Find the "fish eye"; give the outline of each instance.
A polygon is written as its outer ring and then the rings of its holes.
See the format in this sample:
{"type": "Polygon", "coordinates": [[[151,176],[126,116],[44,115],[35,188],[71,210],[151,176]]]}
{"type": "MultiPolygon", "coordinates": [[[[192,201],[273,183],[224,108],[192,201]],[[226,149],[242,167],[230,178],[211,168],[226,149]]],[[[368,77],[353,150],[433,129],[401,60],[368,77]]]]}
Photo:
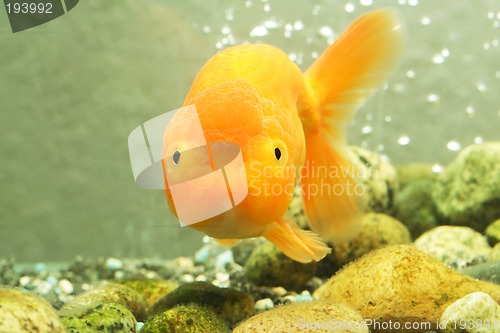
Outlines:
{"type": "Polygon", "coordinates": [[[277,160],[279,161],[281,158],[282,154],[280,148],[276,147],[274,149],[274,153],[277,160]]]}
{"type": "Polygon", "coordinates": [[[172,158],[173,162],[177,165],[179,163],[180,157],[180,151],[176,150],[173,155],[172,158]]]}

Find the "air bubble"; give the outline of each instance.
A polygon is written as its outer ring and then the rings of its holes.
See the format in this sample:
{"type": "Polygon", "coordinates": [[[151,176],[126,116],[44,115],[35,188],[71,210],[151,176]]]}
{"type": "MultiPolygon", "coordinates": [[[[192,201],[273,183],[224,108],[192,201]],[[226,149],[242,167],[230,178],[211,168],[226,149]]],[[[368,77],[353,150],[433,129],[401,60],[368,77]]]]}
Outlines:
{"type": "Polygon", "coordinates": [[[355,8],[354,4],[353,4],[350,2],[346,4],[345,7],[344,6],[346,12],[351,13],[355,11],[355,8]]]}
{"type": "Polygon", "coordinates": [[[487,87],[484,83],[480,82],[478,83],[477,83],[476,87],[479,92],[483,92],[487,91],[487,87]]]}
{"type": "Polygon", "coordinates": [[[482,137],[478,136],[474,138],[474,143],[477,144],[482,144],[484,141],[482,137]]]}
{"type": "Polygon", "coordinates": [[[313,16],[317,16],[318,15],[321,8],[321,6],[317,4],[313,7],[312,14],[313,16]]]}
{"type": "Polygon", "coordinates": [[[385,122],[387,123],[391,123],[392,121],[392,117],[390,116],[386,116],[384,119],[385,122]]]}
{"type": "Polygon", "coordinates": [[[385,147],[383,144],[379,144],[377,147],[377,150],[380,152],[384,151],[385,147]]]}
{"type": "Polygon", "coordinates": [[[456,141],[452,140],[453,141],[448,142],[447,147],[449,150],[454,151],[459,151],[461,148],[461,144],[456,141]]]}
{"type": "Polygon", "coordinates": [[[432,171],[435,173],[441,173],[443,170],[444,169],[442,165],[438,164],[434,164],[432,167],[432,171]]]}
{"type": "Polygon", "coordinates": [[[203,32],[208,34],[209,33],[211,32],[211,28],[208,26],[204,26],[203,28],[203,32]]]}
{"type": "Polygon", "coordinates": [[[224,26],[221,30],[221,32],[225,35],[227,35],[231,33],[231,28],[228,26],[224,26]]]}
{"type": "Polygon", "coordinates": [[[264,24],[265,27],[271,29],[275,29],[280,27],[281,25],[274,17],[270,19],[265,21],[264,24]]]}
{"type": "Polygon", "coordinates": [[[416,74],[413,70],[409,70],[406,72],[406,76],[411,79],[414,78],[415,78],[416,74]]]}
{"type": "Polygon", "coordinates": [[[361,129],[361,133],[365,135],[369,134],[373,132],[373,127],[368,125],[365,126],[361,129]]]}
{"type": "Polygon", "coordinates": [[[408,0],[408,4],[411,6],[417,6],[419,2],[417,1],[419,0],[408,0]]]}
{"type": "Polygon", "coordinates": [[[299,20],[300,21],[296,21],[293,25],[293,28],[296,30],[301,30],[305,27],[304,26],[303,22],[299,20]]]}
{"type": "Polygon", "coordinates": [[[327,26],[324,26],[320,28],[319,33],[321,35],[328,38],[332,38],[334,36],[334,32],[333,29],[327,26]]]}
{"type": "Polygon", "coordinates": [[[435,94],[429,94],[427,97],[427,101],[431,103],[434,103],[439,101],[439,96],[435,94]]]}
{"type": "Polygon", "coordinates": [[[485,50],[489,50],[490,48],[490,43],[488,42],[484,42],[483,45],[483,49],[485,50]]]}
{"type": "Polygon", "coordinates": [[[423,16],[420,21],[421,24],[424,25],[428,25],[432,22],[431,21],[430,17],[426,16],[423,16]]]}
{"type": "Polygon", "coordinates": [[[373,0],[360,0],[360,4],[363,6],[371,6],[373,4],[373,0]]]}
{"type": "Polygon", "coordinates": [[[410,138],[407,136],[401,136],[397,141],[399,145],[408,145],[410,142],[410,138]]]}
{"type": "Polygon", "coordinates": [[[436,64],[441,64],[443,63],[445,58],[440,54],[437,54],[439,55],[435,55],[432,59],[432,62],[436,64]]]}
{"type": "Polygon", "coordinates": [[[465,111],[469,116],[473,116],[475,112],[474,107],[469,105],[469,106],[466,107],[465,111]]]}
{"type": "Polygon", "coordinates": [[[270,5],[268,4],[267,3],[264,7],[264,10],[265,12],[269,12],[271,9],[270,5]]]}
{"type": "Polygon", "coordinates": [[[261,25],[259,26],[254,27],[250,33],[250,36],[253,37],[259,37],[266,36],[268,33],[268,31],[266,27],[261,25]]]}

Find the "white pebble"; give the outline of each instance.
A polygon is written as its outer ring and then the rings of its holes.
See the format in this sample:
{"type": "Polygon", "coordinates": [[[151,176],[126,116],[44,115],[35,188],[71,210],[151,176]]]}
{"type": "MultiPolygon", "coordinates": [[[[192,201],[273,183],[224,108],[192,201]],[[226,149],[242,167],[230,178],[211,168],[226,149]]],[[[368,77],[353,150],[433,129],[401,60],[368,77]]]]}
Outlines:
{"type": "Polygon", "coordinates": [[[113,258],[111,257],[106,260],[106,267],[111,270],[115,270],[120,269],[124,266],[123,265],[122,261],[116,258],[113,258]]]}
{"type": "Polygon", "coordinates": [[[462,332],[461,328],[463,324],[467,324],[467,332],[472,333],[498,332],[500,325],[500,307],[488,294],[481,292],[475,292],[465,296],[448,306],[441,316],[439,324],[440,332],[447,333],[458,332],[462,332]]]}
{"type": "Polygon", "coordinates": [[[182,275],[181,279],[182,281],[187,283],[195,281],[194,280],[194,279],[192,275],[188,274],[183,274],[185,275],[182,275]]]}
{"type": "Polygon", "coordinates": [[[259,312],[259,311],[263,311],[271,309],[274,307],[274,304],[271,298],[266,298],[264,299],[258,300],[255,304],[255,310],[259,312]]]}
{"type": "Polygon", "coordinates": [[[279,287],[276,287],[272,288],[272,291],[277,294],[276,295],[281,297],[282,296],[286,295],[287,291],[285,288],[281,287],[277,286],[279,287]]]}
{"type": "Polygon", "coordinates": [[[27,276],[22,276],[19,280],[20,285],[21,287],[25,287],[27,285],[31,282],[31,277],[27,276]]]}
{"type": "Polygon", "coordinates": [[[58,284],[59,289],[65,294],[69,294],[73,293],[74,289],[73,285],[69,280],[65,279],[61,279],[58,284]]]}

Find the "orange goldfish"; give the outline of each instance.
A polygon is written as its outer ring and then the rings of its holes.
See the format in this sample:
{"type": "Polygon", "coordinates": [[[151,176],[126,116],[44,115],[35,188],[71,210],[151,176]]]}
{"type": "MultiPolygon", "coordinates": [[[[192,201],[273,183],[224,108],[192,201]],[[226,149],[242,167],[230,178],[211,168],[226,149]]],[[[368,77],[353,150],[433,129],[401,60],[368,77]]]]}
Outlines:
{"type": "MultiPolygon", "coordinates": [[[[361,16],[345,30],[304,73],[278,48],[263,44],[247,44],[230,47],[220,52],[207,61],[195,79],[183,105],[195,105],[206,142],[227,142],[235,144],[241,149],[246,179],[247,195],[238,205],[220,214],[188,226],[210,236],[227,245],[236,244],[239,239],[262,236],[276,245],[284,254],[297,261],[305,263],[323,259],[331,250],[323,241],[341,239],[356,229],[361,213],[359,194],[352,191],[356,183],[354,169],[346,155],[345,128],[353,114],[375,90],[384,84],[401,55],[405,39],[401,20],[393,10],[377,10],[361,16]],[[296,183],[301,186],[305,214],[311,230],[302,230],[293,220],[285,219],[284,215],[291,201],[296,183]]],[[[162,160],[164,172],[191,173],[197,159],[191,156],[189,164],[185,161],[190,140],[201,140],[182,128],[190,121],[181,113],[173,117],[164,134],[162,160]]],[[[225,185],[213,191],[210,200],[218,201],[218,197],[229,190],[225,185]]],[[[176,213],[166,176],[165,192],[171,210],[176,213]]]]}

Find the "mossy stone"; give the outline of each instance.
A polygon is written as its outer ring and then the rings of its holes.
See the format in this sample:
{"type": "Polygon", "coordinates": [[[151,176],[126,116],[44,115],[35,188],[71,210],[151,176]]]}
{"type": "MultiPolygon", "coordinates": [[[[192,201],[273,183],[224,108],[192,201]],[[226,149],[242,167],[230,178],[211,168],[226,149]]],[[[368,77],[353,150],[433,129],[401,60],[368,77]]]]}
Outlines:
{"type": "Polygon", "coordinates": [[[475,278],[479,280],[491,282],[500,285],[500,261],[496,261],[494,262],[488,262],[465,268],[460,270],[459,272],[465,275],[475,278]]]}
{"type": "Polygon", "coordinates": [[[61,320],[65,326],[68,333],[93,333],[97,332],[110,333],[122,333],[137,332],[137,323],[133,314],[125,306],[115,303],[92,303],[93,305],[83,307],[80,309],[74,308],[70,311],[66,311],[64,315],[61,315],[61,320]]]}
{"type": "Polygon", "coordinates": [[[407,185],[397,196],[395,202],[394,216],[406,226],[414,239],[418,237],[425,232],[437,226],[438,226],[437,212],[431,197],[432,189],[434,184],[434,180],[417,180],[407,185]]]}
{"type": "Polygon", "coordinates": [[[435,203],[440,220],[440,224],[449,224],[463,226],[468,226],[480,232],[484,232],[487,226],[500,217],[500,142],[490,142],[477,145],[469,146],[462,150],[457,157],[439,176],[433,189],[432,196],[435,203]]]}
{"type": "Polygon", "coordinates": [[[251,296],[243,292],[229,288],[219,288],[207,282],[193,282],[182,285],[161,299],[149,309],[148,317],[159,314],[177,305],[194,303],[195,304],[206,306],[214,310],[216,314],[231,324],[233,324],[253,314],[254,310],[254,301],[251,296]]]}
{"type": "Polygon", "coordinates": [[[168,294],[179,286],[177,283],[167,280],[150,280],[144,279],[142,280],[127,280],[119,282],[119,283],[131,288],[138,292],[143,298],[145,302],[146,311],[160,299],[168,294]]]}
{"type": "Polygon", "coordinates": [[[486,229],[485,233],[489,242],[492,246],[500,242],[500,218],[489,225],[486,229]]]}
{"type": "Polygon", "coordinates": [[[436,179],[439,173],[434,172],[432,164],[416,163],[411,164],[403,165],[396,167],[396,171],[398,176],[399,183],[399,187],[400,191],[404,190],[407,186],[414,182],[419,181],[427,180],[432,181],[436,179]]]}
{"type": "Polygon", "coordinates": [[[124,285],[116,283],[105,283],[75,297],[73,301],[63,306],[60,311],[60,314],[72,313],[76,309],[80,311],[89,305],[94,306],[97,304],[106,303],[116,303],[124,306],[132,312],[138,321],[142,321],[145,317],[145,303],[143,297],[135,290],[124,285]]]}
{"type": "Polygon", "coordinates": [[[142,328],[141,327],[140,333],[206,333],[210,332],[225,333],[230,333],[230,330],[226,322],[219,317],[212,309],[194,304],[176,306],[157,315],[147,320],[142,328]]]}
{"type": "Polygon", "coordinates": [[[56,312],[48,302],[38,297],[18,290],[4,288],[0,288],[0,333],[30,333],[34,332],[43,333],[65,333],[64,325],[61,322],[56,312]]]}
{"type": "Polygon", "coordinates": [[[290,290],[295,290],[299,291],[303,289],[308,281],[315,276],[318,263],[314,261],[310,263],[305,264],[297,262],[286,256],[272,243],[266,242],[256,248],[246,262],[244,268],[244,274],[247,279],[257,285],[262,285],[271,287],[280,286],[290,290]]]}

